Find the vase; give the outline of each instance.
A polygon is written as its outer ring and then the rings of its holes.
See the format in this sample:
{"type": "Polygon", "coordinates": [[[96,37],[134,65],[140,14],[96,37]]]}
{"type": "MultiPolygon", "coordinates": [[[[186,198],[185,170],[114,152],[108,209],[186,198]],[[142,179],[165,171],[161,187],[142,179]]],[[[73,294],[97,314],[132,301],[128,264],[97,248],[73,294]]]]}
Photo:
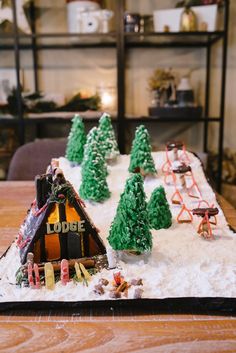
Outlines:
{"type": "Polygon", "coordinates": [[[197,17],[193,10],[191,8],[187,7],[186,7],[182,13],[181,15],[180,24],[180,31],[185,32],[197,31],[197,17]]]}
{"type": "Polygon", "coordinates": [[[151,106],[154,107],[160,107],[161,105],[161,95],[160,90],[156,89],[158,90],[152,90],[151,93],[151,106]]]}

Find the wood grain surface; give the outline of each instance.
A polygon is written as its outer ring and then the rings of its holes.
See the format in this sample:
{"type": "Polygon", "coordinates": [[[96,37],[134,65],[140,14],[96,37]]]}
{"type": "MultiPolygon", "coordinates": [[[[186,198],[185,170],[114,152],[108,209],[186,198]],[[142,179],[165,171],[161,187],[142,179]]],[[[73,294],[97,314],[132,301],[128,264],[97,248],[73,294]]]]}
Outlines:
{"type": "MultiPolygon", "coordinates": [[[[136,309],[130,308],[125,309],[108,307],[108,308],[68,310],[58,311],[46,311],[14,310],[0,313],[0,352],[6,353],[15,352],[19,353],[38,352],[48,353],[55,352],[107,352],[154,352],[173,353],[177,352],[206,353],[236,353],[236,317],[230,316],[185,314],[181,312],[177,314],[167,313],[160,313],[154,309],[153,310],[141,308],[136,309]]],[[[26,214],[27,209],[34,198],[34,182],[0,182],[0,254],[3,254],[17,234],[20,225],[26,214]]],[[[219,200],[230,225],[236,228],[236,211],[229,203],[219,196],[219,200]]]]}

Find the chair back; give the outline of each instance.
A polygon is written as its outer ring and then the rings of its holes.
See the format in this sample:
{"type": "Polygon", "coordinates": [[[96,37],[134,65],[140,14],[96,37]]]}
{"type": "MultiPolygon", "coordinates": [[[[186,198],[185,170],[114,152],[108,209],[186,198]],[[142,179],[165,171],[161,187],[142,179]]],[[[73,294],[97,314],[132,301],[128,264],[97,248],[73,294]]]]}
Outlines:
{"type": "Polygon", "coordinates": [[[65,155],[65,152],[67,140],[68,139],[64,138],[62,139],[43,139],[32,142],[27,143],[19,147],[15,152],[11,160],[9,167],[8,173],[7,180],[34,180],[36,175],[45,173],[47,167],[50,163],[52,158],[57,158],[65,155]]]}

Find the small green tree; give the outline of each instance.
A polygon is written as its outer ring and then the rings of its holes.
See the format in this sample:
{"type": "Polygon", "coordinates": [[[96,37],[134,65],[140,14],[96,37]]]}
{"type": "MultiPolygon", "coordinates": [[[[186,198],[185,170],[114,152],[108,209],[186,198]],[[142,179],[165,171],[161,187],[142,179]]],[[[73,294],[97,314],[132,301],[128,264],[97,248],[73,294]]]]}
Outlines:
{"type": "Polygon", "coordinates": [[[85,131],[84,124],[81,117],[79,115],[75,115],[73,119],[72,120],[72,125],[68,139],[66,150],[66,157],[69,161],[74,162],[81,163],[83,158],[84,150],[84,146],[86,142],[86,135],[85,131]]]}
{"type": "Polygon", "coordinates": [[[141,126],[140,126],[136,129],[135,138],[133,141],[132,146],[130,160],[129,171],[132,172],[141,172],[145,174],[154,174],[157,172],[156,171],[153,159],[151,154],[151,150],[150,139],[148,131],[142,124],[141,126]]]}
{"type": "Polygon", "coordinates": [[[147,205],[145,199],[146,197],[143,186],[143,177],[139,174],[134,174],[128,179],[127,179],[124,191],[121,195],[119,203],[117,208],[116,215],[112,223],[109,233],[108,240],[111,246],[115,250],[133,250],[139,252],[150,251],[152,247],[152,236],[149,227],[147,209],[147,205]]]}
{"type": "Polygon", "coordinates": [[[151,230],[152,229],[156,229],[156,230],[164,228],[168,228],[171,226],[172,222],[172,216],[163,186],[158,186],[160,187],[155,188],[152,194],[147,206],[149,222],[151,230]]]}
{"type": "Polygon", "coordinates": [[[104,160],[104,167],[103,169],[106,177],[108,174],[107,164],[105,160],[104,156],[102,152],[102,145],[100,141],[100,132],[98,128],[96,127],[94,127],[88,132],[87,137],[86,144],[84,148],[84,154],[83,163],[88,159],[87,152],[90,151],[89,147],[94,141],[96,144],[97,148],[102,156],[104,160]]]}
{"type": "Polygon", "coordinates": [[[104,113],[99,120],[99,128],[98,126],[99,132],[99,139],[101,143],[101,148],[102,152],[106,159],[111,159],[116,157],[119,153],[117,142],[115,136],[114,130],[112,126],[110,115],[104,113]]]}
{"type": "MultiPolygon", "coordinates": [[[[93,142],[94,142],[94,141],[98,143],[98,131],[97,127],[93,127],[88,133],[87,136],[86,143],[84,147],[84,152],[83,163],[87,157],[88,146],[93,142]]],[[[101,154],[101,151],[100,152],[101,154]]]]}
{"type": "MultiPolygon", "coordinates": [[[[83,199],[90,200],[98,202],[101,202],[110,197],[110,193],[106,179],[107,171],[105,161],[100,151],[98,142],[95,138],[86,144],[85,148],[84,159],[82,163],[81,170],[82,181],[80,186],[79,193],[83,199]]],[[[96,135],[96,131],[93,131],[94,135],[96,135]]]]}

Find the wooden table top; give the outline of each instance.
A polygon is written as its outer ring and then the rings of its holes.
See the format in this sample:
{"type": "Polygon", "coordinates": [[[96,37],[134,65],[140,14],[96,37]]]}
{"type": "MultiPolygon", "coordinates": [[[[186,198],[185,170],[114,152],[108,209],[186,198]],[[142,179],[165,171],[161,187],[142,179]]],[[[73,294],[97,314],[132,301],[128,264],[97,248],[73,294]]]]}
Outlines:
{"type": "MultiPolygon", "coordinates": [[[[14,310],[0,313],[0,351],[5,353],[14,352],[20,353],[37,352],[49,353],[54,352],[66,352],[70,353],[81,351],[98,353],[107,350],[111,352],[174,353],[174,352],[211,353],[230,353],[236,352],[236,316],[230,316],[185,314],[184,313],[174,314],[170,312],[162,314],[156,310],[135,309],[109,308],[103,309],[85,309],[56,311],[42,310],[38,311],[14,310]]],[[[0,182],[0,256],[4,252],[17,234],[19,227],[34,196],[34,182],[0,182]]],[[[236,210],[220,196],[219,200],[229,223],[236,229],[236,210]]]]}

